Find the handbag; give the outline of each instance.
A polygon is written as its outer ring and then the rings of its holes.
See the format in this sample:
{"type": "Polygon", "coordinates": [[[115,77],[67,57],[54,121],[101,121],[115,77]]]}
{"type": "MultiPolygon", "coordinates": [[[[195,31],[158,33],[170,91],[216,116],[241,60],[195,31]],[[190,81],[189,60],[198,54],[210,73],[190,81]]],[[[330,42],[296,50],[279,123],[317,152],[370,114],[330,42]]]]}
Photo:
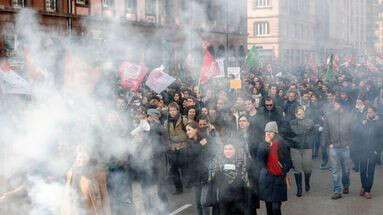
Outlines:
{"type": "Polygon", "coordinates": [[[205,207],[211,207],[217,204],[218,202],[218,191],[217,187],[214,182],[211,181],[207,183],[202,185],[201,194],[201,205],[205,207]]]}

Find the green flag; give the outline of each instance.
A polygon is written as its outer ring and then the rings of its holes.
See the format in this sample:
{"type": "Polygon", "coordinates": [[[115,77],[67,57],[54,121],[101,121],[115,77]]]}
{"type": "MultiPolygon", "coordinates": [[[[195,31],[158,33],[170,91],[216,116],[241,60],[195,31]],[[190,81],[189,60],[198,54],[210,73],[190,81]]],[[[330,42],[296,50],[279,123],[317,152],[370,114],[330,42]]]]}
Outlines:
{"type": "Polygon", "coordinates": [[[262,62],[260,58],[259,53],[256,47],[254,45],[249,51],[246,56],[246,62],[247,66],[251,68],[252,67],[262,67],[262,62]]]}
{"type": "Polygon", "coordinates": [[[334,78],[334,54],[331,54],[327,64],[328,65],[327,70],[327,81],[332,81],[334,78]]]}

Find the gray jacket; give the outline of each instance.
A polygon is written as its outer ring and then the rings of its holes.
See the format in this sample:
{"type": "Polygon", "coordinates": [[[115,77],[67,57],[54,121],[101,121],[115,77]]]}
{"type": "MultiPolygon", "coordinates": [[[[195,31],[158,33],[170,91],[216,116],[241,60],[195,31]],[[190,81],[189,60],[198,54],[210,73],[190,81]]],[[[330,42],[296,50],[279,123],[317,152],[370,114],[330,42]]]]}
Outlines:
{"type": "Polygon", "coordinates": [[[351,145],[352,141],[353,116],[349,113],[347,111],[343,110],[344,111],[331,112],[325,120],[324,125],[323,135],[325,143],[327,143],[327,145],[333,144],[335,149],[336,148],[343,148],[351,145]]]}
{"type": "Polygon", "coordinates": [[[292,148],[303,149],[310,149],[312,148],[313,138],[314,124],[312,120],[306,118],[301,120],[297,119],[293,120],[290,122],[290,126],[292,130],[295,134],[296,136],[292,139],[293,143],[292,148]]]}

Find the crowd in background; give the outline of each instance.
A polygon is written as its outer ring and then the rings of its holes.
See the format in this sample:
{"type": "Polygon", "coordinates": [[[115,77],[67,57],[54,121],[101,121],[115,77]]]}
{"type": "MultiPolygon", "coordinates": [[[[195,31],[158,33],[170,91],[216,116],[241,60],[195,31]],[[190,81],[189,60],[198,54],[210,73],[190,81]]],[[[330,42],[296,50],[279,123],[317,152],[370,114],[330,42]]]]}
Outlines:
{"type": "MultiPolygon", "coordinates": [[[[74,149],[66,173],[58,181],[63,181],[81,197],[61,207],[61,214],[141,214],[135,211],[132,182],[138,181],[141,185],[146,214],[169,214],[169,196],[180,194],[192,188],[198,215],[215,214],[256,214],[260,206],[260,200],[265,201],[268,215],[281,214],[282,202],[287,201],[287,193],[292,181],[288,173],[293,172],[298,198],[311,190],[311,175],[315,159],[320,160],[320,169],[330,169],[332,175],[333,191],[331,198],[335,200],[350,192],[350,168],[360,173],[361,186],[360,195],[368,199],[372,198],[371,191],[374,179],[375,166],[381,163],[381,142],[380,131],[383,124],[380,118],[383,113],[383,97],[382,78],[374,74],[356,69],[344,69],[337,72],[331,81],[321,77],[309,77],[304,73],[287,78],[276,77],[264,71],[249,71],[242,74],[242,85],[240,89],[230,89],[226,79],[220,80],[211,79],[208,85],[200,85],[191,81],[177,81],[159,95],[142,85],[137,91],[118,91],[114,106],[116,110],[107,115],[104,129],[109,129],[109,133],[126,140],[127,147],[135,146],[134,150],[122,156],[109,158],[106,162],[100,162],[103,150],[79,146],[74,149]],[[74,208],[82,212],[73,212],[74,208]]],[[[0,204],[6,204],[26,185],[19,183],[0,197],[0,204]]],[[[67,150],[64,145],[58,151],[58,158],[67,150]]],[[[113,147],[113,142],[106,140],[108,147],[113,147]]]]}

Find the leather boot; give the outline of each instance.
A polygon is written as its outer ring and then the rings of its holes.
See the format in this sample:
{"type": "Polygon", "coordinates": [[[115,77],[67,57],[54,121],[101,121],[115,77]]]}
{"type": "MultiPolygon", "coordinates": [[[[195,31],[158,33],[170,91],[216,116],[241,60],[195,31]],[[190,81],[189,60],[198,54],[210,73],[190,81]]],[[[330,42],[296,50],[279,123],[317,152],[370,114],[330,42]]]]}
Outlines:
{"type": "Polygon", "coordinates": [[[302,173],[297,173],[299,174],[294,174],[297,188],[297,192],[296,196],[299,197],[303,196],[302,195],[302,173]]]}
{"type": "Polygon", "coordinates": [[[311,189],[310,185],[310,181],[311,173],[305,173],[305,190],[306,192],[310,191],[310,187],[311,189]]]}

